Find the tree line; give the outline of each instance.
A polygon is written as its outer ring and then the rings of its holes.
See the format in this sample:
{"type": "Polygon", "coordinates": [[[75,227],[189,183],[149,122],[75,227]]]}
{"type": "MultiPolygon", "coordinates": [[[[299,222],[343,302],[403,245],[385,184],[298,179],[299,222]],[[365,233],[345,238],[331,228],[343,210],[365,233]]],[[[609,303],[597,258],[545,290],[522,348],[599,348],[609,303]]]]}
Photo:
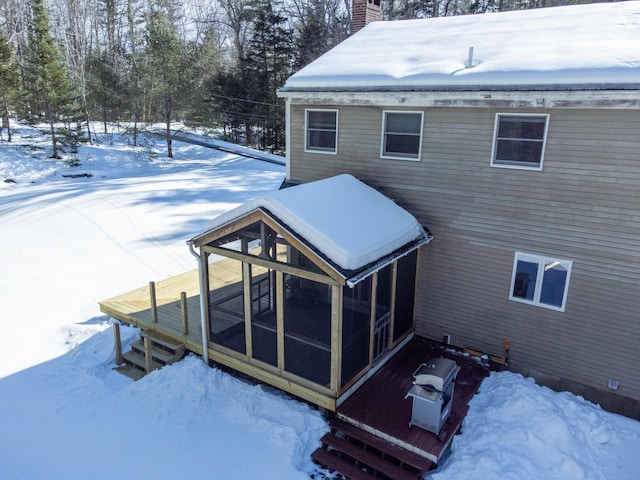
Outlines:
{"type": "MultiPolygon", "coordinates": [[[[290,75],[345,39],[350,33],[350,0],[1,0],[0,13],[0,135],[6,128],[7,140],[11,140],[10,118],[45,124],[51,137],[54,157],[60,157],[61,152],[93,137],[91,130],[92,121],[100,121],[105,130],[110,122],[126,123],[136,145],[139,133],[145,125],[159,122],[166,126],[167,154],[172,156],[170,123],[180,121],[194,125],[221,129],[226,139],[278,153],[284,150],[284,104],[275,94],[290,75]]],[[[584,3],[580,0],[382,0],[383,19],[419,18],[537,7],[563,3],[584,3]]]]}

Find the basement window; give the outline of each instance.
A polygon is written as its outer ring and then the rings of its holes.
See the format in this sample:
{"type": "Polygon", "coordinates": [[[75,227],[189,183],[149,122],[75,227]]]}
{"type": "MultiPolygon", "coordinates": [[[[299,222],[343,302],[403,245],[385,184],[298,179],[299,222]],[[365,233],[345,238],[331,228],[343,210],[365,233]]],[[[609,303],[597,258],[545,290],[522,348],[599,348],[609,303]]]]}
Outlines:
{"type": "Polygon", "coordinates": [[[305,110],[306,136],[305,151],[310,152],[333,154],[337,153],[337,140],[338,110],[314,110],[305,110]]]}
{"type": "Polygon", "coordinates": [[[510,300],[539,306],[564,312],[569,281],[572,265],[571,261],[557,259],[549,257],[528,254],[516,251],[512,274],[510,300]]]}
{"type": "Polygon", "coordinates": [[[495,120],[493,150],[492,155],[492,166],[507,168],[515,168],[535,170],[542,170],[543,159],[548,125],[549,115],[527,114],[521,114],[515,115],[498,113],[495,120]]]}

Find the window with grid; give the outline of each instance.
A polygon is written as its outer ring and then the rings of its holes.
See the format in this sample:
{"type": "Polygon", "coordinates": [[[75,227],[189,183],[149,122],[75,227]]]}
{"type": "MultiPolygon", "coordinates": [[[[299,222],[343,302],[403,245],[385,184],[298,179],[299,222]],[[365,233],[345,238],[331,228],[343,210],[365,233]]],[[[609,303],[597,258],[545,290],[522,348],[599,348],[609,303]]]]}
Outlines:
{"type": "Polygon", "coordinates": [[[393,158],[415,160],[419,160],[421,155],[422,132],[423,126],[423,112],[409,112],[385,111],[383,114],[383,128],[382,149],[381,156],[385,158],[393,158]]]}
{"type": "Polygon", "coordinates": [[[549,115],[518,115],[496,114],[492,160],[492,166],[541,170],[542,167],[549,115]]]}
{"type": "Polygon", "coordinates": [[[337,140],[338,110],[306,110],[306,135],[305,150],[310,152],[333,153],[337,153],[337,140]]]}

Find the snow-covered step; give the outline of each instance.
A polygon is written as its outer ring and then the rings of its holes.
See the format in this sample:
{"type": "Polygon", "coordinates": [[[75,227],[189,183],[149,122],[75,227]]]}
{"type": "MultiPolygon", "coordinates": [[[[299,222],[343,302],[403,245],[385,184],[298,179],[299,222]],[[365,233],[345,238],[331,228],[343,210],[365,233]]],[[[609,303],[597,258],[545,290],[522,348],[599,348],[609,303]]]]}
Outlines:
{"type": "Polygon", "coordinates": [[[175,341],[157,336],[152,335],[146,332],[141,333],[142,338],[131,345],[131,350],[123,354],[122,357],[125,364],[115,369],[119,372],[135,380],[138,380],[151,371],[158,369],[175,362],[179,360],[184,356],[185,350],[184,345],[175,341]],[[149,340],[149,354],[151,358],[149,364],[150,368],[148,372],[147,360],[145,349],[145,338],[149,340]]]}

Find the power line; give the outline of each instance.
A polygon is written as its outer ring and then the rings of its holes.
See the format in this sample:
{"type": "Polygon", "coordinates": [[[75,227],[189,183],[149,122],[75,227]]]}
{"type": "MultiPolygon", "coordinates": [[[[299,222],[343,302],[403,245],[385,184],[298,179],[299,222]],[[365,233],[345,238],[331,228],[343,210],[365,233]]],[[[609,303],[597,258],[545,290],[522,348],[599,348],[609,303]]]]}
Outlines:
{"type": "Polygon", "coordinates": [[[284,106],[285,105],[265,102],[255,101],[240,98],[227,96],[218,94],[211,94],[211,96],[231,100],[248,103],[272,106],[283,108],[284,106]]]}

